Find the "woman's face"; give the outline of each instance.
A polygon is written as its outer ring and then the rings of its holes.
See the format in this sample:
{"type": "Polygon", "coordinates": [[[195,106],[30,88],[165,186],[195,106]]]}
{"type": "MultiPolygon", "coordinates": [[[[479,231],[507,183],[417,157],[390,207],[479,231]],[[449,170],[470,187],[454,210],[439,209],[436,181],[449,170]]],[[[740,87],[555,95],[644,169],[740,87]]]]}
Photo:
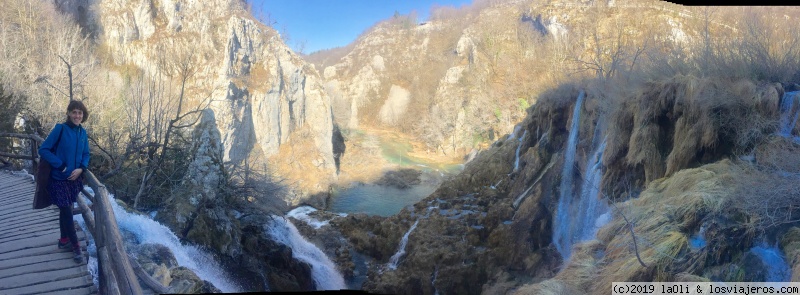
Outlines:
{"type": "Polygon", "coordinates": [[[74,109],[69,112],[69,118],[73,124],[78,125],[80,125],[82,121],[83,117],[83,111],[79,109],[74,109]]]}

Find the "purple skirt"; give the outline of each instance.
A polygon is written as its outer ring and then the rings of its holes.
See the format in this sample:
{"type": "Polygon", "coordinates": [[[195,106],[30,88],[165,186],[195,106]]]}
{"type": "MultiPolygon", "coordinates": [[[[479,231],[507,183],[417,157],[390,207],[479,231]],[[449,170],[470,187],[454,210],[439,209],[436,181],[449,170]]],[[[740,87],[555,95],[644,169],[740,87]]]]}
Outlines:
{"type": "Polygon", "coordinates": [[[50,195],[51,202],[58,207],[72,207],[74,202],[76,202],[78,193],[82,190],[82,176],[78,180],[73,181],[67,180],[58,180],[50,179],[48,185],[48,191],[50,195]]]}

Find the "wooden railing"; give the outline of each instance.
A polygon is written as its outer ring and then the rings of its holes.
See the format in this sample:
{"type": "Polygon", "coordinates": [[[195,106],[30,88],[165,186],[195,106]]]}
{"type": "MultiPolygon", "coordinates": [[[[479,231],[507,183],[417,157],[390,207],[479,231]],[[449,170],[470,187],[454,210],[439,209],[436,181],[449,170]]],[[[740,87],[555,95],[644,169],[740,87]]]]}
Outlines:
{"type": "Polygon", "coordinates": [[[39,162],[38,147],[44,140],[37,135],[20,134],[1,132],[0,137],[5,137],[18,138],[24,140],[29,140],[30,155],[16,155],[18,154],[0,152],[0,157],[4,157],[16,159],[31,160],[32,162],[32,174],[36,175],[37,171],[37,167],[39,162]]]}
{"type": "MultiPolygon", "coordinates": [[[[85,184],[92,188],[93,194],[83,188],[83,195],[92,202],[90,207],[82,197],[76,199],[87,228],[93,236],[96,247],[99,273],[100,294],[142,295],[142,290],[138,282],[137,277],[156,293],[167,293],[168,289],[147,274],[137,262],[126,253],[123,242],[110,201],[109,193],[104,184],[99,181],[91,171],[85,170],[83,174],[85,184]]],[[[31,140],[31,155],[20,155],[5,153],[0,153],[0,157],[29,160],[33,161],[33,175],[39,162],[38,147],[43,141],[41,137],[33,135],[6,133],[0,133],[0,137],[11,137],[31,140]]]]}

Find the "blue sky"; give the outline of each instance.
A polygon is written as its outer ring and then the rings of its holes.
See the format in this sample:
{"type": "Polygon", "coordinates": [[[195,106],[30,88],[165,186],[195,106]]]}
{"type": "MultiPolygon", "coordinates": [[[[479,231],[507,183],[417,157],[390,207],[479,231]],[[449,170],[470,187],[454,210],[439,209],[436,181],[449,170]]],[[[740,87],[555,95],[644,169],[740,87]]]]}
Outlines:
{"type": "Polygon", "coordinates": [[[396,12],[405,15],[414,10],[422,21],[427,19],[432,5],[460,7],[469,3],[473,0],[251,0],[254,12],[263,16],[268,15],[273,23],[273,27],[289,37],[287,44],[297,51],[304,42],[303,53],[310,53],[319,50],[347,45],[365,30],[380,21],[392,17],[396,12]]]}

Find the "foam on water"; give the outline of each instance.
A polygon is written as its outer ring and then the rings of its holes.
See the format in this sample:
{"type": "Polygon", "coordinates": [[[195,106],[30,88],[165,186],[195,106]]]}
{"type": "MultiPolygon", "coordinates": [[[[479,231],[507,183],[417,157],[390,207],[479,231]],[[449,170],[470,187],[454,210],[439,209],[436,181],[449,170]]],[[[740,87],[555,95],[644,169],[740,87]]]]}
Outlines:
{"type": "Polygon", "coordinates": [[[343,276],[338,272],[334,263],[318,248],[313,244],[309,242],[300,234],[295,226],[287,219],[277,216],[273,216],[273,221],[265,226],[265,232],[274,238],[276,241],[292,248],[292,252],[295,258],[311,265],[312,278],[314,279],[318,290],[337,290],[346,289],[346,287],[343,276]]]}
{"type": "Polygon", "coordinates": [[[398,250],[390,259],[390,261],[388,265],[389,269],[395,270],[397,268],[400,258],[405,254],[405,250],[409,237],[411,233],[416,227],[419,221],[420,220],[416,220],[415,222],[405,234],[401,240],[398,250]]]}

